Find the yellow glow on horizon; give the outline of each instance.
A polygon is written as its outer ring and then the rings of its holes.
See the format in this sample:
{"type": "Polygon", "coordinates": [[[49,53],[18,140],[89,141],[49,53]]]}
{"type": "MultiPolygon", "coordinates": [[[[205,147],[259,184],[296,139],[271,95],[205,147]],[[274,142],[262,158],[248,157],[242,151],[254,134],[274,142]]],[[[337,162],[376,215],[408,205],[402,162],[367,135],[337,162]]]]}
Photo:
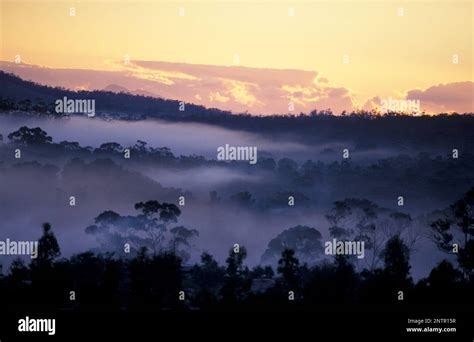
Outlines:
{"type": "MultiPolygon", "coordinates": [[[[83,2],[70,1],[1,1],[1,33],[0,60],[13,61],[15,55],[21,55],[23,62],[51,67],[108,70],[116,70],[109,61],[120,61],[128,54],[132,60],[163,61],[185,63],[217,65],[232,65],[237,54],[242,66],[309,70],[317,71],[319,76],[327,77],[331,84],[353,89],[359,102],[376,95],[392,96],[417,87],[425,88],[435,84],[473,80],[473,2],[438,2],[422,1],[398,4],[391,2],[360,1],[344,2],[326,2],[298,1],[288,4],[281,1],[241,2],[192,1],[185,4],[174,2],[87,1],[83,2]],[[453,54],[459,55],[460,64],[452,64],[453,54]],[[342,64],[343,54],[349,55],[349,64],[342,64]],[[69,16],[69,7],[75,7],[75,17],[69,16]],[[403,6],[403,17],[398,15],[399,6],[403,6]],[[184,7],[184,16],[179,15],[179,7],[184,7]],[[294,8],[294,16],[289,16],[289,7],[294,8]]],[[[162,77],[166,80],[166,75],[150,75],[145,72],[142,77],[162,77]]],[[[236,87],[236,92],[243,92],[242,88],[236,87]]]]}

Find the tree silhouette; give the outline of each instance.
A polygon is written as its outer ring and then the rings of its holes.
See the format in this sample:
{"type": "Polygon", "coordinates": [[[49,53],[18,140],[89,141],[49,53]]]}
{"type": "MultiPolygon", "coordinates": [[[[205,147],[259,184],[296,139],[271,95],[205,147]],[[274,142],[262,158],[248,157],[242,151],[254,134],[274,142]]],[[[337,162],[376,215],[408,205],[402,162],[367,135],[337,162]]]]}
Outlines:
{"type": "Polygon", "coordinates": [[[29,128],[26,126],[22,126],[22,127],[8,135],[8,138],[11,142],[23,145],[42,145],[47,144],[52,142],[52,137],[48,136],[47,132],[43,131],[40,127],[33,128],[29,128]]]}
{"type": "Polygon", "coordinates": [[[25,264],[23,260],[19,258],[15,258],[10,266],[9,272],[5,280],[5,287],[0,293],[0,297],[3,303],[7,302],[25,303],[32,302],[30,286],[31,282],[31,273],[29,268],[25,264]]]}
{"type": "Polygon", "coordinates": [[[129,262],[129,267],[131,286],[133,297],[134,305],[142,306],[148,304],[156,305],[161,308],[176,308],[179,303],[178,294],[181,289],[182,278],[181,269],[181,260],[173,254],[167,252],[148,256],[145,248],[141,248],[135,257],[129,262]]]}
{"type": "Polygon", "coordinates": [[[9,279],[12,283],[16,285],[20,285],[20,284],[28,279],[29,279],[29,274],[30,276],[29,270],[26,266],[23,260],[19,258],[15,258],[10,266],[9,275],[9,279]]]}
{"type": "Polygon", "coordinates": [[[146,202],[140,202],[135,204],[135,210],[141,210],[143,214],[148,218],[153,218],[157,213],[160,219],[166,223],[171,222],[176,222],[178,217],[181,213],[180,209],[174,204],[166,203],[161,204],[155,200],[151,200],[146,202]]]}
{"type": "Polygon", "coordinates": [[[248,278],[249,269],[242,264],[247,255],[245,247],[241,246],[238,252],[235,252],[233,248],[230,249],[228,257],[226,261],[227,266],[225,272],[224,282],[220,292],[221,292],[223,302],[228,305],[233,305],[239,302],[243,302],[247,297],[250,286],[250,282],[248,278]]]}
{"type": "Polygon", "coordinates": [[[230,201],[235,204],[241,206],[245,208],[250,208],[254,205],[255,201],[251,193],[247,191],[242,191],[244,192],[239,192],[231,196],[230,197],[230,201]]]}
{"type": "Polygon", "coordinates": [[[191,248],[190,240],[194,237],[199,235],[198,231],[194,229],[189,229],[183,226],[176,226],[178,227],[171,228],[170,232],[172,236],[169,243],[170,245],[170,250],[178,256],[179,256],[184,263],[190,259],[190,254],[187,250],[191,248]]]}
{"type": "Polygon", "coordinates": [[[365,263],[369,269],[373,270],[379,265],[382,260],[381,255],[382,250],[390,238],[396,236],[400,238],[409,249],[413,249],[420,238],[419,232],[409,228],[412,222],[411,216],[407,214],[380,207],[376,204],[366,199],[349,198],[342,201],[336,201],[326,217],[330,224],[329,230],[332,237],[339,239],[343,239],[364,241],[366,252],[365,263]]]}
{"type": "Polygon", "coordinates": [[[399,236],[394,236],[388,240],[382,254],[385,266],[384,273],[386,275],[393,287],[400,289],[407,288],[412,285],[412,280],[410,276],[410,255],[408,247],[407,247],[399,236]]]}
{"type": "Polygon", "coordinates": [[[322,236],[320,232],[316,229],[311,227],[299,225],[285,230],[269,242],[267,248],[261,258],[263,264],[275,264],[285,250],[286,249],[291,249],[297,258],[306,263],[313,264],[319,259],[323,251],[321,240],[322,236]]]}
{"type": "Polygon", "coordinates": [[[458,245],[458,262],[467,278],[471,278],[474,270],[474,187],[465,193],[463,197],[452,204],[446,212],[445,218],[433,221],[430,225],[432,229],[432,239],[440,250],[449,253],[454,252],[454,244],[458,245]]]}
{"type": "Polygon", "coordinates": [[[281,258],[278,262],[278,266],[277,271],[282,276],[283,280],[283,287],[288,290],[297,291],[300,286],[299,281],[300,277],[299,270],[299,260],[295,256],[295,252],[291,249],[285,249],[282,253],[281,258]]]}
{"type": "Polygon", "coordinates": [[[201,255],[201,264],[193,266],[190,273],[193,280],[197,288],[196,291],[195,301],[194,299],[195,304],[204,309],[208,308],[211,305],[217,304],[219,292],[223,283],[225,274],[225,269],[221,267],[213,257],[213,256],[206,252],[201,255]]]}
{"type": "Polygon", "coordinates": [[[42,264],[52,264],[53,260],[60,256],[61,254],[60,248],[56,238],[54,234],[51,229],[51,223],[44,223],[42,226],[43,230],[43,234],[38,241],[38,257],[33,261],[42,264]]]}
{"type": "Polygon", "coordinates": [[[444,260],[432,269],[427,279],[429,286],[429,290],[431,290],[430,299],[437,302],[454,302],[459,296],[461,288],[462,273],[453,267],[453,265],[448,261],[444,260]]]}
{"type": "Polygon", "coordinates": [[[472,280],[473,276],[474,264],[474,239],[470,239],[465,243],[464,247],[459,250],[458,259],[459,266],[464,270],[468,277],[472,280]]]}
{"type": "Polygon", "coordinates": [[[58,297],[61,293],[61,291],[57,291],[61,281],[57,280],[58,275],[55,271],[54,261],[61,254],[59,245],[49,223],[45,223],[42,225],[43,231],[42,237],[38,240],[38,256],[31,263],[31,277],[36,300],[41,301],[50,301],[54,303],[58,302],[58,297]]]}
{"type": "Polygon", "coordinates": [[[199,235],[197,231],[192,229],[188,229],[182,226],[176,227],[170,233],[170,243],[165,246],[166,234],[168,231],[168,227],[172,222],[176,222],[181,212],[179,208],[174,204],[166,203],[161,203],[155,200],[143,202],[139,202],[135,204],[135,209],[142,212],[136,216],[124,216],[112,211],[104,211],[94,219],[94,225],[89,226],[85,229],[86,233],[94,235],[105,249],[110,245],[114,250],[123,249],[125,244],[129,244],[136,252],[142,247],[147,247],[155,253],[157,253],[169,247],[177,252],[182,253],[183,257],[187,258],[186,251],[178,248],[181,246],[189,247],[189,238],[199,235]]]}

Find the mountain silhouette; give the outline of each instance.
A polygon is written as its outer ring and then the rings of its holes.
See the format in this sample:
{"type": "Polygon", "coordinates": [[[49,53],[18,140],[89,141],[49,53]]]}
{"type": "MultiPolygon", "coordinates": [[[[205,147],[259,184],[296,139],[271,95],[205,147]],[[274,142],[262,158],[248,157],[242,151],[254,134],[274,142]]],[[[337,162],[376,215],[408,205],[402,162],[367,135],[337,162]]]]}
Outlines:
{"type": "Polygon", "coordinates": [[[0,71],[0,93],[1,109],[19,109],[18,102],[28,100],[30,108],[40,108],[39,112],[45,112],[54,113],[55,102],[64,98],[86,100],[95,100],[96,116],[112,116],[125,114],[127,119],[140,119],[147,117],[196,116],[224,115],[231,114],[230,112],[179,101],[163,99],[139,90],[130,92],[125,88],[118,85],[112,84],[102,90],[84,91],[74,91],[58,87],[51,87],[24,80],[13,74],[0,71]]]}

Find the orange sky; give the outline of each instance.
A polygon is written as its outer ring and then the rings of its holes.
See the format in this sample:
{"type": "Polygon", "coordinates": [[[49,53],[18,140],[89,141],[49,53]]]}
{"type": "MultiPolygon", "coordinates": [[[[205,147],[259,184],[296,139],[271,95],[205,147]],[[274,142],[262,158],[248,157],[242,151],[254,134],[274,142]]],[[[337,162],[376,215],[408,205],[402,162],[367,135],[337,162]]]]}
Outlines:
{"type": "MultiPolygon", "coordinates": [[[[305,110],[327,97],[326,105],[340,100],[343,88],[353,108],[364,106],[369,98],[404,98],[408,92],[440,85],[452,92],[453,84],[467,84],[463,91],[472,89],[469,81],[474,81],[473,68],[473,2],[452,1],[446,2],[414,1],[397,3],[382,1],[294,1],[289,4],[281,1],[239,2],[194,1],[190,2],[148,1],[138,3],[129,1],[2,1],[0,6],[1,32],[0,60],[11,62],[20,54],[23,63],[53,68],[93,69],[133,73],[136,78],[156,77],[166,71],[157,69],[165,64],[142,67],[141,61],[155,61],[255,68],[304,70],[310,73],[279,73],[274,87],[279,86],[277,94],[285,97],[277,107],[269,105],[271,84],[265,84],[264,79],[270,77],[268,72],[254,72],[254,78],[245,75],[249,69],[233,68],[233,78],[226,77],[224,68],[214,78],[206,80],[217,83],[204,94],[192,94],[194,102],[237,110],[272,112],[291,100],[305,110]],[[125,55],[130,55],[132,65],[121,64],[125,55]],[[75,7],[75,16],[70,16],[70,7],[75,7]],[[459,63],[453,63],[453,55],[458,55],[459,63]],[[399,15],[399,7],[403,7],[403,16],[399,15]],[[349,63],[343,63],[345,54],[349,63]],[[335,94],[334,102],[328,100],[335,94]]],[[[175,79],[178,73],[181,87],[169,87],[170,97],[179,98],[179,92],[197,86],[196,79],[206,77],[199,68],[182,70],[182,65],[171,69],[168,64],[166,70],[175,79]]],[[[154,79],[162,90],[166,77],[154,79]]]]}

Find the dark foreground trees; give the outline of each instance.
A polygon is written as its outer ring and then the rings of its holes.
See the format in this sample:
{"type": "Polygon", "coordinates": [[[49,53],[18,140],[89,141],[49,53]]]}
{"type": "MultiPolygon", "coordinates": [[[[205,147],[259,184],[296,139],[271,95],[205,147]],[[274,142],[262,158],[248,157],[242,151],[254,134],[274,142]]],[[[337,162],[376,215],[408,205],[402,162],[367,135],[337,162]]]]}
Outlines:
{"type": "Polygon", "coordinates": [[[449,303],[474,304],[474,285],[470,278],[463,275],[464,266],[457,267],[448,261],[442,261],[429,273],[428,277],[414,283],[410,275],[409,249],[399,236],[394,236],[387,241],[381,254],[384,267],[358,272],[350,258],[340,255],[310,267],[301,263],[292,249],[283,249],[275,274],[270,266],[251,269],[244,264],[248,251],[242,246],[234,246],[229,252],[225,266],[221,266],[209,253],[203,253],[200,263],[191,267],[183,265],[180,258],[171,250],[155,253],[143,247],[129,258],[118,257],[112,253],[98,254],[91,252],[80,253],[69,258],[60,258],[60,248],[49,224],[44,224],[37,257],[28,266],[21,258],[14,261],[5,275],[0,277],[0,301],[10,306],[19,305],[26,307],[39,304],[50,310],[130,310],[134,311],[179,310],[317,310],[321,305],[334,304],[344,305],[373,304],[399,305],[403,303],[449,303]]]}
{"type": "Polygon", "coordinates": [[[473,281],[474,276],[474,186],[460,199],[454,202],[449,208],[444,211],[444,217],[436,220],[431,223],[432,233],[432,239],[440,250],[449,254],[456,254],[457,261],[465,276],[469,281],[473,281]]]}

